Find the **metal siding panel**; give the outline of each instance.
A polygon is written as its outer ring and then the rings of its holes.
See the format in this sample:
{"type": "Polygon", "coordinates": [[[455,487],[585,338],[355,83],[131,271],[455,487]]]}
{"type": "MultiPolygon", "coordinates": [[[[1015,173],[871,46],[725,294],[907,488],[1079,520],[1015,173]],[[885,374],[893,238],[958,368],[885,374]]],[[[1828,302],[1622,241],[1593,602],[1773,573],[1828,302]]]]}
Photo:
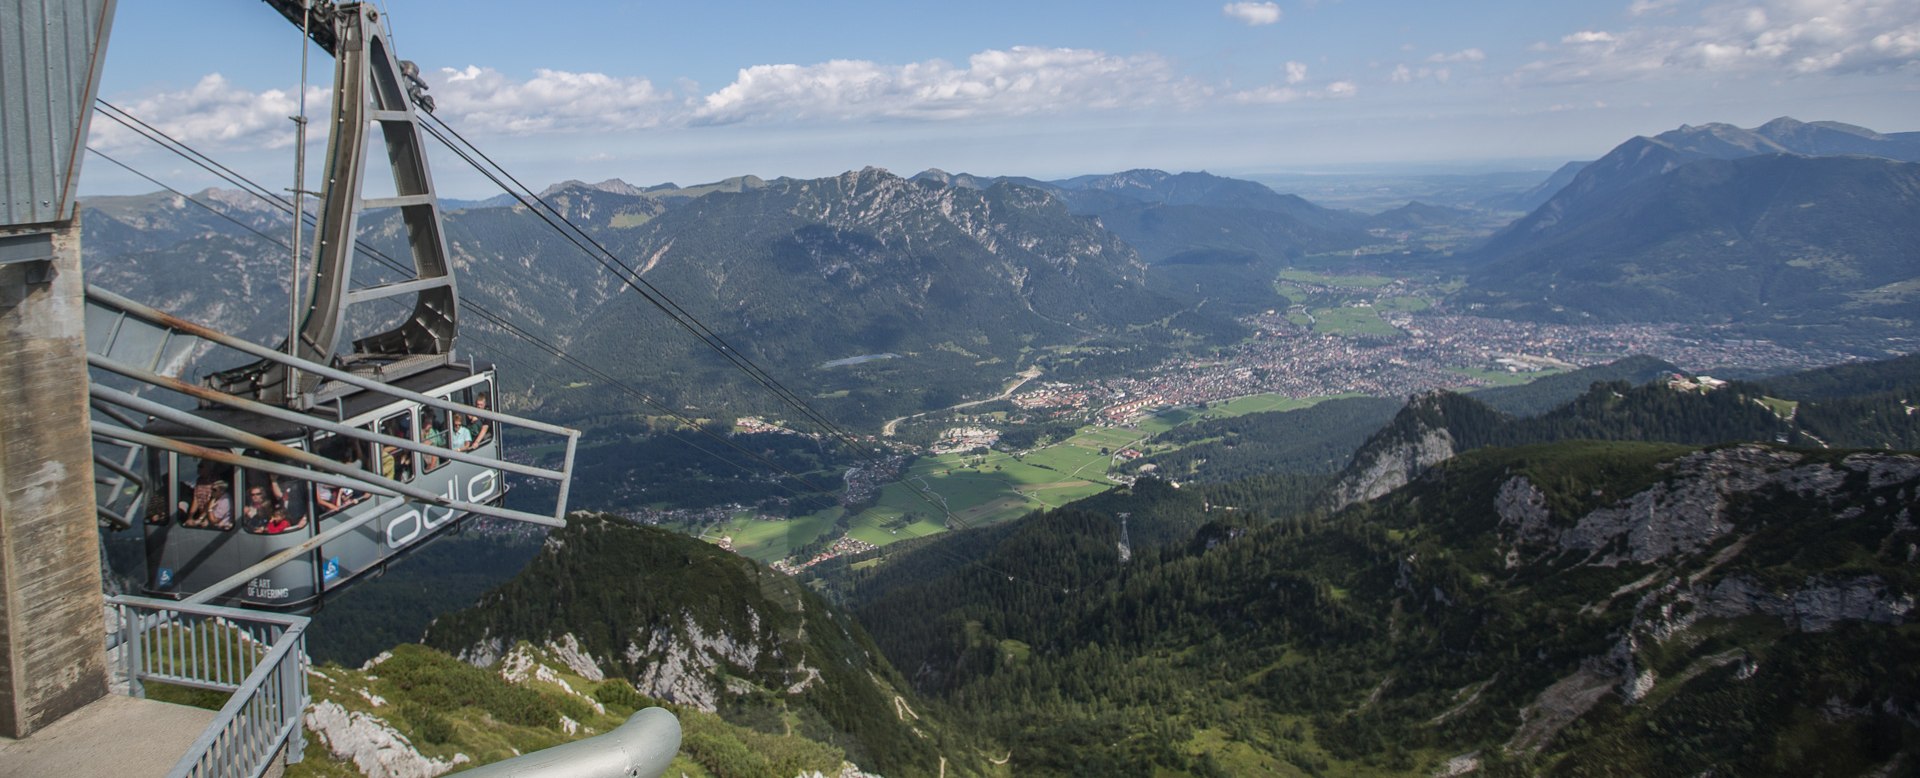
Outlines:
{"type": "Polygon", "coordinates": [[[25,37],[27,6],[25,2],[12,3],[11,13],[0,13],[0,177],[0,224],[13,224],[23,220],[15,217],[16,210],[25,207],[31,178],[25,168],[31,158],[24,147],[28,124],[25,114],[26,105],[23,98],[16,96],[25,94],[26,72],[25,37]]]}
{"type": "Polygon", "coordinates": [[[89,114],[110,20],[112,0],[0,0],[0,226],[53,222],[64,218],[72,201],[89,114]]]}

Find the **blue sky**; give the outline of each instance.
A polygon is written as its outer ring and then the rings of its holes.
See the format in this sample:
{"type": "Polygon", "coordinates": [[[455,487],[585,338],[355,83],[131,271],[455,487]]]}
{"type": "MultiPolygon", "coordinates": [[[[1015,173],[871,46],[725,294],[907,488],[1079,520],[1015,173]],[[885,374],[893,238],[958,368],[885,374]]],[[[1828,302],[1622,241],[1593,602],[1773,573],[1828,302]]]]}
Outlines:
{"type": "MultiPolygon", "coordinates": [[[[495,0],[386,0],[398,53],[422,65],[444,118],[534,186],[569,178],[694,183],[743,174],[820,176],[873,164],[906,174],[927,168],[1048,178],[1142,167],[1249,175],[1303,170],[1529,168],[1598,155],[1630,136],[1717,120],[1751,127],[1776,116],[1846,121],[1885,131],[1920,130],[1920,3],[1913,0],[1623,0],[1555,2],[1032,2],[502,2],[495,0]]],[[[121,0],[101,95],[271,186],[291,185],[291,131],[300,60],[298,32],[263,4],[241,0],[121,0]]],[[[98,119],[93,144],[182,189],[199,189],[212,181],[98,119]]],[[[87,165],[85,190],[99,195],[152,189],[95,160],[87,165]]],[[[446,160],[435,168],[444,195],[487,197],[487,184],[446,160]]],[[[331,59],[315,52],[314,89],[331,80],[331,59]]]]}

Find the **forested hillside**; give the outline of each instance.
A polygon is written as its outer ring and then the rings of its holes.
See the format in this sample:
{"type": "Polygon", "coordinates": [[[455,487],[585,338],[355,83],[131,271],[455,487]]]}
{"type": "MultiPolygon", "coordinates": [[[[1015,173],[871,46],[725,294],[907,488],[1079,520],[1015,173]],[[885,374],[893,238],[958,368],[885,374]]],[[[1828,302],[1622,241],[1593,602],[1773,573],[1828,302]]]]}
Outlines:
{"type": "Polygon", "coordinates": [[[1323,401],[1307,408],[1202,421],[1181,426],[1153,438],[1155,445],[1177,445],[1181,448],[1145,458],[1133,465],[1134,472],[1152,472],[1155,477],[1185,482],[1191,480],[1214,482],[1232,481],[1269,473],[1332,473],[1342,468],[1370,433],[1390,420],[1403,403],[1386,398],[1342,398],[1323,401]]]}
{"type": "Polygon", "coordinates": [[[1469,763],[1493,775],[1856,773],[1912,757],[1920,732],[1910,721],[1920,647],[1902,628],[1917,583],[1905,558],[1915,531],[1905,509],[1920,480],[1920,461],[1910,456],[1793,452],[1753,445],[1711,449],[1628,443],[1567,443],[1468,453],[1385,499],[1326,517],[1274,521],[1259,512],[1224,513],[1200,500],[1150,487],[1090,511],[1079,505],[1028,518],[991,541],[954,537],[855,578],[855,612],[917,684],[1008,744],[1020,774],[1315,774],[1354,771],[1421,775],[1469,763]],[[1116,548],[1121,511],[1133,522],[1210,521],[1188,544],[1158,546],[1122,562],[1116,548]]]}

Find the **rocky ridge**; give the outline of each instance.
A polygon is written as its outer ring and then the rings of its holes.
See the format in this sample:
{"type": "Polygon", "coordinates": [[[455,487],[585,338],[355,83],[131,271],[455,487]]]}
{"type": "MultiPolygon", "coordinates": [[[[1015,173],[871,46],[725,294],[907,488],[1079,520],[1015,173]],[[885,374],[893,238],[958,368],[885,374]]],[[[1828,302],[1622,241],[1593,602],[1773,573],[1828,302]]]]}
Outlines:
{"type": "MultiPolygon", "coordinates": [[[[1661,464],[1668,477],[1650,487],[1577,517],[1553,515],[1546,494],[1524,474],[1513,475],[1500,486],[1493,505],[1505,566],[1544,565],[1571,555],[1582,565],[1609,567],[1624,565],[1654,566],[1656,570],[1582,609],[1596,614],[1638,591],[1630,619],[1606,654],[1583,661],[1578,669],[1546,689],[1522,712],[1522,723],[1506,746],[1511,753],[1538,753],[1561,730],[1613,693],[1627,704],[1640,703],[1665,685],[1678,686],[1709,670],[1737,664],[1736,678],[1747,681],[1766,666],[1751,650],[1735,648],[1695,659],[1670,677],[1660,673],[1652,656],[1670,645],[1697,645],[1732,621],[1756,615],[1773,619],[1792,632],[1824,634],[1848,622],[1900,626],[1914,618],[1917,594],[1877,574],[1811,573],[1796,582],[1757,570],[1738,570],[1738,562],[1764,528],[1750,520],[1751,505],[1787,498],[1820,511],[1802,520],[1842,525],[1865,520],[1860,491],[1867,491],[1879,513],[1892,513],[1892,534],[1912,531],[1911,501],[1920,494],[1920,457],[1908,454],[1855,453],[1835,461],[1762,445],[1750,444],[1701,451],[1661,464]]],[[[1920,556],[1909,542],[1908,562],[1920,556]]],[[[1905,704],[1890,697],[1884,704],[1899,707],[1905,704]]]]}

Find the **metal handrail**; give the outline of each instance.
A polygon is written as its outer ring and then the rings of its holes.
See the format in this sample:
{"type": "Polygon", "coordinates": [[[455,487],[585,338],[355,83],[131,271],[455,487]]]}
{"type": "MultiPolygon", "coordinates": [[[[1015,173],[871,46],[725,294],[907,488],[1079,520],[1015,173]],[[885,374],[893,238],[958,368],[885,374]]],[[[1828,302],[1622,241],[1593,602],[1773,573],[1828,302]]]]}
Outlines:
{"type": "Polygon", "coordinates": [[[578,437],[579,431],[497,411],[480,408],[444,398],[433,397],[324,365],[290,356],[164,312],[88,283],[85,293],[88,300],[129,315],[160,328],[178,332],[254,356],[297,367],[301,370],[363,389],[369,389],[397,398],[557,436],[578,437]]]}
{"type": "MultiPolygon", "coordinates": [[[[427,455],[474,463],[552,482],[558,487],[552,515],[485,506],[451,505],[434,494],[415,494],[369,475],[361,478],[421,501],[496,517],[551,526],[564,526],[573,463],[580,431],[413,391],[324,365],[299,359],[174,316],[89,284],[85,290],[88,305],[118,317],[110,333],[95,338],[90,329],[89,365],[147,385],[262,416],[427,455]],[[127,317],[163,331],[162,343],[171,343],[177,334],[298,368],[303,373],[316,375],[394,398],[500,423],[502,435],[508,427],[563,438],[565,454],[559,469],[541,468],[368,431],[248,400],[159,373],[153,366],[142,367],[117,360],[112,352],[127,317]]],[[[182,419],[177,411],[154,409],[158,404],[132,397],[144,414],[163,416],[203,432],[214,429],[206,421],[182,419]]],[[[128,394],[102,387],[99,392],[111,404],[128,407],[128,394]]],[[[329,472],[342,473],[275,446],[268,446],[279,457],[304,461],[329,472]]],[[[210,433],[234,441],[230,429],[210,433]]]]}
{"type": "Polygon", "coordinates": [[[302,716],[308,702],[304,634],[308,621],[305,617],[205,605],[192,605],[148,598],[123,596],[107,598],[120,617],[117,647],[133,694],[144,697],[144,682],[151,681],[226,692],[232,694],[209,725],[168,774],[170,778],[262,776],[279,754],[289,763],[300,761],[304,747],[302,716]]]}
{"type": "Polygon", "coordinates": [[[656,778],[665,772],[678,751],[682,733],[678,719],[670,712],[658,706],[639,710],[620,726],[606,733],[478,767],[461,774],[472,778],[656,778]]]}

